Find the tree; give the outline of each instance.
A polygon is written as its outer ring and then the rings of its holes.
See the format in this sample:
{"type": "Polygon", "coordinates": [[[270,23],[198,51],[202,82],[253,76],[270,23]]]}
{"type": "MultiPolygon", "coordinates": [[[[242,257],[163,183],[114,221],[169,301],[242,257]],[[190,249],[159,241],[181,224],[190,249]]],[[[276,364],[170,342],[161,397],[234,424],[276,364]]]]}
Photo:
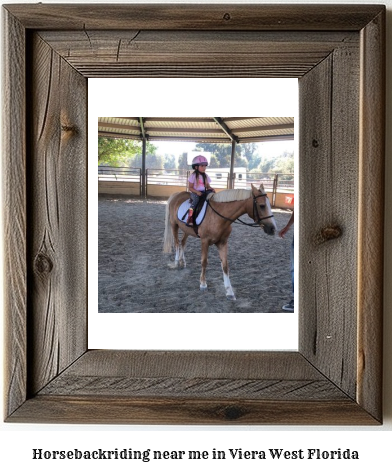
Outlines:
{"type": "Polygon", "coordinates": [[[276,158],[261,158],[260,163],[258,167],[258,170],[263,173],[268,173],[273,172],[274,166],[275,166],[276,158]]]}
{"type": "MultiPolygon", "coordinates": [[[[211,153],[211,160],[210,165],[211,167],[224,168],[230,167],[232,148],[232,144],[222,143],[198,143],[195,150],[203,152],[203,151],[211,153]]],[[[244,162],[241,156],[241,147],[237,145],[235,156],[235,166],[244,166],[244,162]]]]}
{"type": "Polygon", "coordinates": [[[164,161],[164,168],[167,170],[172,170],[176,168],[176,160],[174,155],[171,155],[165,154],[164,161]]]}
{"type": "Polygon", "coordinates": [[[158,155],[154,153],[148,153],[146,156],[146,168],[155,169],[163,169],[164,167],[164,158],[160,155],[158,155]]]}
{"type": "Polygon", "coordinates": [[[252,158],[248,160],[248,170],[250,171],[254,170],[258,168],[261,162],[261,157],[257,154],[255,154],[252,158]]]}
{"type": "Polygon", "coordinates": [[[236,152],[234,159],[234,166],[237,167],[244,167],[248,169],[248,161],[246,157],[241,155],[238,155],[236,152]]]}
{"type": "MultiPolygon", "coordinates": [[[[277,173],[287,175],[294,173],[294,153],[286,151],[276,157],[261,157],[258,153],[258,143],[244,143],[237,144],[235,149],[234,164],[235,167],[246,167],[248,171],[264,173],[277,173]]],[[[232,145],[225,143],[198,143],[196,146],[198,151],[202,151],[211,152],[211,160],[210,167],[225,168],[230,167],[232,145]]]]}
{"type": "MultiPolygon", "coordinates": [[[[130,160],[135,154],[142,154],[142,142],[128,139],[102,137],[98,137],[98,164],[101,164],[113,166],[129,166],[130,160]]],[[[147,141],[146,150],[149,153],[155,153],[156,147],[147,141]]]]}
{"type": "Polygon", "coordinates": [[[256,143],[243,143],[245,144],[241,144],[244,156],[245,156],[248,162],[247,166],[248,172],[252,170],[257,169],[261,162],[261,157],[258,153],[258,144],[256,143]]]}
{"type": "Polygon", "coordinates": [[[259,165],[257,170],[263,173],[270,173],[279,174],[283,177],[289,175],[294,174],[294,153],[285,151],[282,155],[276,157],[268,158],[262,158],[259,165]]]}
{"type": "Polygon", "coordinates": [[[181,170],[188,170],[189,168],[188,164],[187,163],[187,154],[188,153],[184,152],[179,156],[178,163],[178,168],[181,170]]]}
{"type": "Polygon", "coordinates": [[[257,143],[252,143],[254,142],[250,143],[243,143],[240,145],[242,154],[246,157],[248,161],[252,160],[255,154],[258,156],[257,153],[258,147],[257,143]]]}
{"type": "MultiPolygon", "coordinates": [[[[156,155],[155,153],[151,154],[150,153],[146,154],[146,168],[155,169],[162,169],[164,165],[163,162],[163,157],[160,155],[156,155]]],[[[140,154],[136,154],[136,155],[129,159],[129,165],[134,168],[141,168],[142,166],[142,155],[140,154]]]]}

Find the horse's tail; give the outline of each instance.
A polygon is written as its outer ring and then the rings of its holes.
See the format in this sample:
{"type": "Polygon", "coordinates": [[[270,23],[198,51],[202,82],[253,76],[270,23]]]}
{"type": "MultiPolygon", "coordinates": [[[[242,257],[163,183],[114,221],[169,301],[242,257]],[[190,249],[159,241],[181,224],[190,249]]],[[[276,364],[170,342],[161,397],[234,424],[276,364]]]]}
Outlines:
{"type": "Polygon", "coordinates": [[[174,197],[177,193],[171,195],[168,200],[166,205],[165,220],[164,240],[163,251],[165,253],[171,253],[174,243],[174,238],[173,233],[171,228],[170,215],[170,208],[171,202],[174,197]]]}

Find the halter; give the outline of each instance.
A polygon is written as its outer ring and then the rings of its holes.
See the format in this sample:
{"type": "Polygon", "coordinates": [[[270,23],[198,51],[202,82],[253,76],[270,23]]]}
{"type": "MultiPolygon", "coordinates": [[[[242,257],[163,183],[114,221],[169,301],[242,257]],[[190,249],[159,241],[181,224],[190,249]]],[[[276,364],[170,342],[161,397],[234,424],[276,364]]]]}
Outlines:
{"type": "Polygon", "coordinates": [[[272,214],[268,216],[264,217],[260,217],[260,215],[258,211],[257,200],[260,197],[267,197],[267,193],[262,193],[256,196],[253,195],[253,214],[257,216],[257,221],[255,218],[253,223],[247,223],[243,221],[239,218],[235,219],[234,220],[229,218],[222,215],[211,206],[211,199],[207,201],[208,204],[213,211],[219,216],[224,219],[233,223],[240,223],[244,225],[254,227],[259,226],[262,221],[266,219],[268,219],[274,217],[274,215],[272,214]]]}

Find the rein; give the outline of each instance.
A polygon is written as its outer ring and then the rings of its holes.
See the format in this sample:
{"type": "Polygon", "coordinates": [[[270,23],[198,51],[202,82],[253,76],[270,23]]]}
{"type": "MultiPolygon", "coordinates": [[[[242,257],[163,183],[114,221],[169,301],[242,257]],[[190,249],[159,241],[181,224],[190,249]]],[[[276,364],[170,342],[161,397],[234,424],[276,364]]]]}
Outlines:
{"type": "Polygon", "coordinates": [[[211,202],[210,204],[211,199],[207,201],[208,204],[213,211],[219,216],[224,219],[233,223],[240,223],[243,225],[254,227],[259,226],[262,221],[266,219],[268,219],[274,217],[272,213],[271,215],[264,217],[260,217],[258,210],[257,203],[257,198],[262,197],[266,197],[268,193],[264,193],[256,196],[253,196],[253,209],[254,215],[257,215],[257,222],[255,219],[253,223],[247,223],[241,220],[240,218],[234,219],[229,218],[222,215],[215,209],[212,207],[211,202]]]}

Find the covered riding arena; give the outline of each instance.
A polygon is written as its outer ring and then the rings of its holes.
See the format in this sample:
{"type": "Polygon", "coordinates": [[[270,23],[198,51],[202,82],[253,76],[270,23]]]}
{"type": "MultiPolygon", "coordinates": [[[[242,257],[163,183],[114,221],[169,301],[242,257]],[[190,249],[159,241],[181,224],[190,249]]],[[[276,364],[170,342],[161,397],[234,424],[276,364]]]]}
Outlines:
{"type": "MultiPolygon", "coordinates": [[[[199,285],[201,263],[200,238],[188,238],[186,250],[186,268],[172,269],[168,266],[174,259],[174,255],[163,254],[164,219],[167,196],[148,197],[113,193],[99,193],[99,313],[280,313],[282,306],[291,298],[290,251],[293,229],[282,239],[277,236],[268,236],[258,227],[251,227],[236,223],[232,225],[232,232],[229,242],[229,258],[230,278],[236,297],[235,301],[226,300],[221,267],[218,252],[215,246],[210,247],[207,274],[208,291],[200,292],[199,285]]],[[[291,214],[290,209],[274,208],[273,210],[278,230],[285,226],[291,214]]],[[[277,127],[273,140],[284,129],[277,127]]],[[[244,216],[243,220],[250,223],[249,216],[244,216]]],[[[270,126],[268,133],[274,132],[270,126]]]]}

